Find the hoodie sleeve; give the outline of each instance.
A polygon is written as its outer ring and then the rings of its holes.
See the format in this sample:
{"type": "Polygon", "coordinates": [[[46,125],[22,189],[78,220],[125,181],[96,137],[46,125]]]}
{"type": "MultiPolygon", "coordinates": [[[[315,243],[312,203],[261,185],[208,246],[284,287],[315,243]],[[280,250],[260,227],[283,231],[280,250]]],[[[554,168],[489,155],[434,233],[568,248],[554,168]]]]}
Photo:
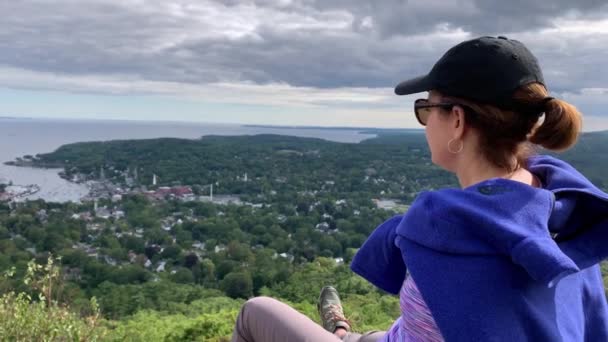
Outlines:
{"type": "Polygon", "coordinates": [[[536,280],[545,284],[549,287],[555,286],[559,280],[568,275],[580,271],[576,264],[567,256],[563,252],[553,240],[547,237],[529,237],[518,243],[512,250],[511,253],[512,260],[526,269],[529,275],[536,280]]]}
{"type": "Polygon", "coordinates": [[[376,286],[383,290],[393,294],[398,294],[406,275],[406,267],[401,256],[401,250],[395,245],[396,231],[396,227],[402,221],[402,216],[398,215],[386,221],[376,228],[356,254],[351,264],[351,269],[358,274],[376,286]]]}

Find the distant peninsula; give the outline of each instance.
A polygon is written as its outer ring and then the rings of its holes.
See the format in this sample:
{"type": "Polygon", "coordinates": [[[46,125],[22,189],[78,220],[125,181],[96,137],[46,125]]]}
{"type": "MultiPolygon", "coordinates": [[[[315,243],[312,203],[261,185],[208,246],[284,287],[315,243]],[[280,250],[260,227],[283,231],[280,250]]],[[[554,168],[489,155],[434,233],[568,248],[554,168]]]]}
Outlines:
{"type": "Polygon", "coordinates": [[[243,127],[259,128],[270,129],[287,129],[310,130],[330,130],[355,131],[362,134],[385,134],[408,133],[422,133],[425,131],[422,129],[400,128],[385,128],[363,127],[334,126],[303,126],[293,125],[295,126],[287,125],[243,125],[243,127]]]}

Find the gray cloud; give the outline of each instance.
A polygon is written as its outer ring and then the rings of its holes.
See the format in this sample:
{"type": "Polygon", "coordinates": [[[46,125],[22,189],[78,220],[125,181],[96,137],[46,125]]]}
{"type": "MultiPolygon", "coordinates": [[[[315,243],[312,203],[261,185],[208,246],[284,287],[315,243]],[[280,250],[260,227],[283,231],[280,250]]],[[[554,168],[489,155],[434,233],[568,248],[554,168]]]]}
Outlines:
{"type": "Polygon", "coordinates": [[[355,16],[354,27],[366,17],[373,18],[382,37],[428,32],[439,25],[452,28],[460,28],[474,34],[496,34],[504,32],[522,32],[552,26],[552,19],[566,15],[581,18],[605,17],[608,4],[603,0],[584,0],[580,1],[560,0],[537,1],[519,0],[508,1],[496,0],[391,0],[378,1],[356,0],[295,0],[291,1],[269,0],[252,0],[248,1],[219,1],[226,4],[235,5],[239,3],[249,3],[264,7],[287,8],[300,11],[312,8],[318,10],[347,10],[355,16]]]}
{"type": "Polygon", "coordinates": [[[134,79],[202,84],[217,82],[287,83],[291,85],[323,88],[344,87],[390,87],[401,79],[426,72],[445,50],[462,39],[476,35],[506,33],[527,43],[540,59],[552,90],[563,92],[575,92],[582,88],[606,87],[608,76],[597,71],[608,57],[608,30],[597,33],[572,32],[560,33],[555,18],[586,20],[608,19],[608,6],[602,1],[548,1],[544,2],[471,0],[381,1],[326,0],[172,1],[168,2],[95,0],[84,3],[70,0],[46,1],[6,1],[0,4],[0,12],[6,14],[0,24],[0,65],[34,71],[71,75],[104,74],[124,76],[125,80],[134,79]]]}

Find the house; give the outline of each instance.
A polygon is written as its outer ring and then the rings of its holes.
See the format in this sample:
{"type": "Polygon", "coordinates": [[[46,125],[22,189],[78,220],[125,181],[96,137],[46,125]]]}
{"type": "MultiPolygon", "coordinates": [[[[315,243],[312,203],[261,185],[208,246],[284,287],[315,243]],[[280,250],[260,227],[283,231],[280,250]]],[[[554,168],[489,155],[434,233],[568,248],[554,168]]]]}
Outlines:
{"type": "Polygon", "coordinates": [[[85,251],[90,248],[91,248],[91,245],[85,243],[79,242],[77,243],[72,245],[73,250],[74,249],[77,249],[85,251]]]}
{"type": "Polygon", "coordinates": [[[106,255],[103,257],[105,262],[110,265],[112,266],[116,266],[117,264],[117,263],[114,259],[109,256],[106,255]]]}
{"type": "Polygon", "coordinates": [[[112,217],[114,217],[116,219],[120,219],[125,217],[125,212],[121,210],[115,210],[114,212],[113,210],[112,217]]]}
{"type": "Polygon", "coordinates": [[[177,197],[184,197],[189,195],[193,195],[193,191],[192,191],[191,187],[187,186],[179,186],[171,188],[171,193],[177,197]]]}
{"type": "Polygon", "coordinates": [[[128,253],[128,258],[130,263],[134,263],[137,256],[136,252],[130,251],[128,253]]]}
{"type": "Polygon", "coordinates": [[[205,243],[203,242],[195,241],[192,245],[192,247],[197,249],[204,250],[205,248],[205,243]]]}
{"type": "Polygon", "coordinates": [[[38,221],[44,222],[48,219],[48,215],[45,209],[41,209],[36,213],[36,217],[40,220],[38,221]]]}
{"type": "Polygon", "coordinates": [[[287,261],[293,262],[294,258],[294,256],[292,254],[288,253],[282,253],[278,255],[283,258],[289,260],[287,261]]]}
{"type": "Polygon", "coordinates": [[[80,213],[72,215],[72,219],[78,219],[83,220],[88,222],[92,221],[93,218],[90,212],[82,212],[84,213],[80,213]]]}
{"type": "Polygon", "coordinates": [[[81,280],[81,272],[80,268],[77,267],[73,268],[68,267],[65,271],[64,275],[64,279],[67,280],[73,281],[77,281],[81,280]]]}
{"type": "Polygon", "coordinates": [[[194,194],[190,186],[182,186],[168,187],[164,186],[159,188],[155,191],[149,191],[144,194],[150,199],[154,199],[159,200],[163,199],[167,197],[173,197],[182,199],[187,198],[193,198],[194,194]]]}
{"type": "Polygon", "coordinates": [[[97,258],[99,254],[98,253],[98,249],[94,247],[90,247],[92,248],[87,248],[85,251],[89,257],[92,257],[97,258]]]}
{"type": "Polygon", "coordinates": [[[325,231],[329,230],[330,225],[326,222],[322,222],[318,224],[314,227],[318,230],[325,231]]]}
{"type": "Polygon", "coordinates": [[[97,223],[88,223],[87,226],[87,230],[97,231],[101,229],[102,228],[101,224],[97,223]]]}
{"type": "Polygon", "coordinates": [[[111,217],[112,215],[112,214],[108,208],[104,206],[103,207],[97,208],[95,210],[95,216],[103,219],[107,219],[111,217]]]}

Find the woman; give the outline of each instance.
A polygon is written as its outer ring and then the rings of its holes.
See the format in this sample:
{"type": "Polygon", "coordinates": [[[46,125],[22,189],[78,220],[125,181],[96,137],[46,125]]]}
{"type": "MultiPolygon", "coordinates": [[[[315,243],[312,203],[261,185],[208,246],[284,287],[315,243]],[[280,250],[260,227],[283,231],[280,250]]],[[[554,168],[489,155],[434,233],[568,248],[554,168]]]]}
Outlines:
{"type": "MultiPolygon", "coordinates": [[[[415,101],[415,116],[425,128],[433,163],[457,175],[461,189],[448,189],[421,193],[405,215],[392,218],[378,227],[359,250],[350,267],[354,271],[385,291],[400,295],[402,313],[387,333],[372,337],[382,341],[608,341],[608,309],[598,262],[608,256],[608,195],[598,189],[568,164],[549,156],[532,156],[532,147],[538,145],[550,150],[565,150],[574,144],[581,128],[581,115],[572,105],[549,96],[537,60],[522,43],[502,37],[482,37],[461,43],[452,48],[438,61],[427,75],[400,83],[394,91],[399,95],[428,91],[428,98],[415,101]]],[[[350,328],[340,311],[336,293],[323,318],[334,332],[342,334],[350,328]]],[[[246,304],[239,318],[234,340],[257,341],[251,334],[239,339],[247,329],[242,313],[248,310],[246,304]]],[[[305,341],[307,334],[291,335],[292,329],[274,340],[305,341]]],[[[311,341],[336,340],[334,336],[307,339],[311,341]]],[[[254,301],[251,307],[262,307],[254,301]]]]}

